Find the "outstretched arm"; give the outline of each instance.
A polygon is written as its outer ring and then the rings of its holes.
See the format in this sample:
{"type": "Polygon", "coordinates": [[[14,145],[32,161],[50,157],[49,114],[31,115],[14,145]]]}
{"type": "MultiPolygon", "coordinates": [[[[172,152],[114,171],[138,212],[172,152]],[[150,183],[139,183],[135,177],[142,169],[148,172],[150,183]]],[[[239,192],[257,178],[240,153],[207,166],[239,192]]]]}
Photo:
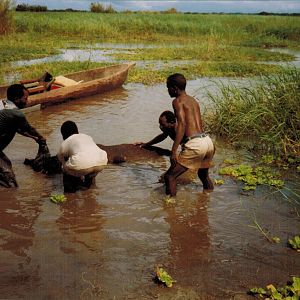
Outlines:
{"type": "Polygon", "coordinates": [[[139,145],[141,147],[147,147],[152,145],[157,144],[161,142],[167,138],[169,136],[165,133],[162,133],[158,135],[148,142],[144,143],[140,142],[142,143],[135,143],[135,145],[139,145]]]}
{"type": "Polygon", "coordinates": [[[18,123],[17,128],[17,132],[22,135],[33,139],[38,143],[46,143],[46,139],[33,127],[30,125],[24,115],[24,114],[21,113],[18,117],[16,121],[18,123]]]}
{"type": "Polygon", "coordinates": [[[161,142],[165,140],[168,136],[167,134],[163,133],[161,133],[151,140],[143,145],[143,147],[145,146],[149,146],[160,143],[161,142]]]}

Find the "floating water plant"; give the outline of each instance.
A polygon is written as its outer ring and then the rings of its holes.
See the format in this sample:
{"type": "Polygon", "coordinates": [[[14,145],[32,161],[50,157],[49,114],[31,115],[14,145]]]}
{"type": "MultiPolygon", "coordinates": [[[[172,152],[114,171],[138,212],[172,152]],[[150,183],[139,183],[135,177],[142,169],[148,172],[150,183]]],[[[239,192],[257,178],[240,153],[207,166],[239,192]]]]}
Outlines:
{"type": "Polygon", "coordinates": [[[156,272],[156,277],[159,281],[163,283],[168,287],[172,287],[174,285],[172,284],[176,282],[162,267],[158,267],[157,265],[156,269],[155,274],[156,272]]]}
{"type": "Polygon", "coordinates": [[[284,182],[282,180],[278,179],[279,175],[277,172],[272,171],[272,169],[267,167],[253,167],[246,165],[242,164],[237,166],[230,166],[222,168],[218,171],[220,175],[228,175],[233,177],[245,183],[243,190],[247,191],[248,190],[255,190],[258,185],[268,185],[273,186],[278,188],[282,188],[284,186],[284,182]]]}
{"type": "Polygon", "coordinates": [[[170,196],[166,196],[164,199],[165,204],[169,205],[174,204],[176,203],[176,199],[175,198],[170,196]]]}
{"type": "Polygon", "coordinates": [[[214,183],[217,185],[221,185],[224,184],[225,181],[222,179],[214,179],[214,183]]]}
{"type": "Polygon", "coordinates": [[[300,236],[294,236],[294,238],[288,240],[288,245],[292,248],[299,252],[300,252],[300,236]]]}
{"type": "Polygon", "coordinates": [[[274,236],[273,238],[272,236],[272,241],[275,243],[280,243],[280,241],[281,241],[279,237],[274,236]]]}
{"type": "Polygon", "coordinates": [[[300,278],[298,277],[292,277],[292,282],[288,282],[287,285],[284,286],[280,288],[276,288],[273,284],[269,284],[266,288],[256,287],[250,289],[248,293],[248,294],[253,295],[257,295],[262,298],[266,299],[279,300],[283,299],[288,300],[298,300],[300,295],[300,278]]]}
{"type": "Polygon", "coordinates": [[[65,202],[67,199],[64,194],[55,194],[51,195],[50,199],[53,203],[57,204],[65,202]]]}
{"type": "Polygon", "coordinates": [[[267,164],[272,164],[275,160],[275,159],[274,155],[263,155],[261,158],[261,162],[267,164]]]}

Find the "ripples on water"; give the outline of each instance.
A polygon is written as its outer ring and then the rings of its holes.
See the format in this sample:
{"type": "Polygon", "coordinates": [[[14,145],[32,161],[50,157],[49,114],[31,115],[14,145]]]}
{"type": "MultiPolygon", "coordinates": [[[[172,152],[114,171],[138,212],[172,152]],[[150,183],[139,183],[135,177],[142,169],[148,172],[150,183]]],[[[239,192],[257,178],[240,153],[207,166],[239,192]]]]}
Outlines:
{"type": "MultiPolygon", "coordinates": [[[[169,165],[168,159],[162,158],[157,161],[109,165],[97,177],[96,186],[86,191],[67,196],[68,201],[60,205],[52,204],[49,199],[51,193],[63,193],[61,175],[47,176],[35,173],[23,164],[24,157],[34,157],[37,151],[37,145],[25,138],[17,135],[5,152],[11,158],[20,187],[16,189],[1,189],[0,215],[1,257],[1,297],[12,299],[24,298],[33,299],[154,299],[228,299],[240,291],[245,292],[251,286],[263,286],[270,282],[284,284],[292,275],[299,274],[300,263],[296,252],[286,248],[286,240],[299,232],[299,220],[291,204],[278,194],[274,195],[267,190],[261,190],[261,195],[243,196],[239,194],[240,186],[228,178],[224,186],[217,186],[212,194],[203,194],[199,182],[195,176],[179,183],[176,204],[167,206],[164,202],[164,186],[156,181],[169,165]],[[173,289],[163,288],[152,281],[155,264],[162,264],[177,281],[173,289]],[[257,229],[252,228],[254,218],[272,235],[282,238],[281,244],[269,244],[257,229]]],[[[96,142],[108,145],[148,140],[158,133],[158,117],[163,110],[171,109],[171,102],[164,85],[145,87],[141,85],[128,85],[113,92],[51,107],[28,115],[29,120],[47,137],[50,150],[54,155],[61,142],[60,125],[69,118],[78,123],[80,131],[92,136],[96,142]]],[[[213,87],[204,79],[188,83],[188,92],[196,96],[205,104],[203,86],[213,87]]],[[[220,144],[215,159],[216,167],[212,169],[212,177],[218,177],[217,168],[224,158],[236,154],[220,144]]],[[[170,147],[172,141],[165,141],[161,146],[170,147]]]]}

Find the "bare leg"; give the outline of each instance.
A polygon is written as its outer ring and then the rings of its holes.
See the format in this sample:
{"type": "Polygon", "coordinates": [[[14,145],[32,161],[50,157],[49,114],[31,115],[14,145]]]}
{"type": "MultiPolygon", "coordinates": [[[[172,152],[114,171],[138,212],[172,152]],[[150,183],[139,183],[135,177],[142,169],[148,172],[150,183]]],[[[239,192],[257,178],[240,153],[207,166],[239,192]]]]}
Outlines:
{"type": "Polygon", "coordinates": [[[165,182],[166,186],[166,194],[171,196],[175,196],[176,194],[176,178],[188,170],[188,169],[178,163],[177,162],[175,166],[171,166],[165,174],[164,177],[165,182]]]}
{"type": "Polygon", "coordinates": [[[204,169],[199,169],[198,172],[198,176],[201,181],[203,185],[203,189],[206,190],[212,190],[214,189],[214,185],[212,181],[209,176],[208,170],[210,169],[206,168],[204,169]]]}

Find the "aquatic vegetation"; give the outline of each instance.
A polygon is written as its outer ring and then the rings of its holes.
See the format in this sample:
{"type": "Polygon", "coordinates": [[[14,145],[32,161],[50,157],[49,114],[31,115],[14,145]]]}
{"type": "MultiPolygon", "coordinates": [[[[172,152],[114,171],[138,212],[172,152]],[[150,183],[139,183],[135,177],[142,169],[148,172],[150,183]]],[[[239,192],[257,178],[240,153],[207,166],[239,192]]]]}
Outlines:
{"type": "Polygon", "coordinates": [[[275,243],[280,243],[281,239],[278,237],[274,236],[273,238],[272,236],[272,241],[275,243]]]}
{"type": "Polygon", "coordinates": [[[274,155],[270,155],[271,154],[267,155],[262,155],[261,160],[262,163],[268,164],[272,164],[275,160],[275,159],[274,155]]]}
{"type": "Polygon", "coordinates": [[[267,288],[255,287],[250,289],[248,293],[248,294],[253,295],[257,295],[261,298],[273,300],[279,300],[283,299],[288,300],[298,300],[300,295],[300,278],[298,277],[292,277],[292,282],[288,282],[286,286],[276,288],[273,284],[270,284],[265,287],[267,288]]]}
{"type": "Polygon", "coordinates": [[[226,159],[222,162],[225,164],[230,165],[238,164],[239,162],[239,160],[235,159],[228,159],[230,158],[226,159]]]}
{"type": "Polygon", "coordinates": [[[294,236],[294,237],[288,240],[288,245],[292,248],[299,252],[300,252],[300,236],[294,236]]]}
{"type": "Polygon", "coordinates": [[[275,238],[275,241],[274,238],[269,237],[269,235],[267,233],[261,226],[258,222],[254,213],[252,217],[251,215],[251,217],[253,221],[254,225],[249,225],[249,227],[252,227],[260,231],[263,236],[265,237],[268,242],[273,243],[278,243],[278,238],[275,238]]]}
{"type": "Polygon", "coordinates": [[[248,165],[241,164],[237,166],[232,166],[226,167],[219,169],[219,175],[226,175],[231,176],[245,183],[243,190],[247,191],[256,189],[257,185],[266,185],[273,186],[281,189],[284,185],[284,181],[279,178],[279,174],[268,167],[259,166],[257,167],[252,167],[248,165]]]}
{"type": "Polygon", "coordinates": [[[172,197],[168,195],[169,196],[166,196],[163,200],[166,205],[169,205],[176,204],[176,198],[172,197]]]}
{"type": "Polygon", "coordinates": [[[103,292],[103,290],[101,286],[97,281],[96,279],[92,279],[90,280],[86,279],[84,275],[87,273],[85,272],[81,273],[82,281],[86,283],[89,286],[84,290],[82,291],[80,295],[80,299],[85,299],[89,298],[100,297],[103,292]]]}
{"type": "Polygon", "coordinates": [[[209,115],[207,115],[206,122],[211,131],[229,141],[236,146],[246,147],[250,150],[281,158],[286,160],[290,157],[300,157],[300,132],[299,128],[300,120],[299,91],[300,69],[294,68],[289,68],[275,75],[267,76],[262,76],[259,81],[249,83],[249,87],[242,87],[233,84],[231,85],[219,84],[219,94],[215,95],[209,94],[212,104],[209,115]]]}
{"type": "Polygon", "coordinates": [[[163,283],[168,287],[172,287],[174,285],[172,284],[176,282],[162,267],[157,266],[155,271],[156,277],[159,281],[163,283]]]}
{"type": "Polygon", "coordinates": [[[225,183],[226,182],[222,179],[214,179],[214,183],[217,185],[221,185],[225,183]]]}
{"type": "Polygon", "coordinates": [[[54,203],[57,204],[65,202],[67,199],[64,194],[54,194],[50,196],[50,200],[54,203]]]}
{"type": "Polygon", "coordinates": [[[236,61],[226,62],[204,61],[193,63],[189,63],[177,65],[172,64],[172,61],[164,57],[165,63],[159,66],[159,68],[152,65],[147,65],[143,67],[135,67],[130,73],[128,77],[128,82],[141,83],[147,85],[151,85],[161,83],[165,83],[166,78],[173,73],[184,72],[185,77],[189,80],[192,80],[204,76],[209,76],[218,77],[222,76],[233,77],[247,77],[252,76],[273,74],[280,71],[281,67],[269,64],[256,64],[252,62],[234,62],[236,61]]]}

